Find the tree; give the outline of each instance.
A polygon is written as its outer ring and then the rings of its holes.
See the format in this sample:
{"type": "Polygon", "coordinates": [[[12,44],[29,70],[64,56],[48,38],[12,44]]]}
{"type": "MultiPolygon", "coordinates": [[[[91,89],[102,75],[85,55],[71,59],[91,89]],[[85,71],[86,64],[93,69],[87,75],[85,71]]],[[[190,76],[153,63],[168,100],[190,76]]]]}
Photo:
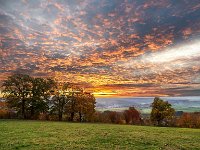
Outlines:
{"type": "Polygon", "coordinates": [[[89,93],[83,92],[83,89],[73,84],[69,83],[58,83],[56,86],[56,87],[52,92],[53,97],[52,95],[50,102],[51,102],[50,106],[50,111],[53,115],[54,114],[58,115],[58,120],[61,121],[63,117],[63,114],[67,114],[65,115],[69,116],[69,121],[74,121],[75,116],[79,116],[79,120],[80,122],[86,120],[88,121],[92,119],[91,118],[95,111],[95,99],[93,95],[89,93]]]}
{"type": "Polygon", "coordinates": [[[95,97],[91,94],[86,92],[80,91],[82,92],[78,94],[77,97],[77,104],[76,108],[77,112],[79,115],[79,120],[80,122],[84,120],[91,120],[91,118],[95,111],[95,97]]]}
{"type": "Polygon", "coordinates": [[[2,86],[3,86],[4,89],[3,90],[4,96],[7,100],[8,106],[16,109],[18,113],[21,113],[21,117],[25,119],[26,118],[27,102],[28,101],[30,97],[31,85],[31,77],[28,75],[19,74],[15,74],[11,76],[6,80],[4,81],[2,86]]]}
{"type": "Polygon", "coordinates": [[[54,94],[52,98],[52,100],[53,104],[51,108],[51,112],[56,113],[58,116],[58,120],[61,121],[62,121],[64,111],[65,111],[66,104],[69,102],[69,92],[70,84],[68,83],[63,83],[65,84],[60,84],[59,86],[59,83],[56,87],[56,89],[54,89],[54,94]]]}
{"type": "Polygon", "coordinates": [[[28,118],[34,119],[38,119],[38,116],[42,114],[43,115],[47,114],[47,112],[58,115],[58,119],[61,121],[63,117],[63,114],[69,115],[72,122],[77,115],[80,121],[86,120],[90,120],[95,111],[95,99],[93,95],[89,93],[83,92],[83,90],[79,87],[69,83],[55,83],[55,81],[50,79],[38,78],[33,78],[28,75],[18,74],[14,74],[7,79],[3,84],[3,92],[9,107],[13,109],[25,119],[28,118]]]}
{"type": "Polygon", "coordinates": [[[66,106],[65,107],[66,112],[70,115],[69,120],[69,121],[73,121],[74,119],[74,117],[77,111],[77,104],[78,96],[82,91],[83,90],[78,87],[72,84],[69,85],[68,96],[68,102],[66,106]]]}
{"type": "Polygon", "coordinates": [[[72,121],[74,120],[74,117],[78,115],[79,116],[79,120],[80,122],[86,120],[88,121],[92,119],[91,118],[95,111],[95,99],[93,95],[89,93],[83,91],[83,89],[77,86],[71,84],[69,92],[69,100],[66,106],[66,111],[69,115],[70,116],[69,120],[72,121]]]}
{"type": "Polygon", "coordinates": [[[103,117],[103,122],[112,123],[119,124],[123,124],[123,113],[122,112],[110,111],[105,111],[102,113],[103,117]]]}
{"type": "Polygon", "coordinates": [[[85,109],[86,108],[85,110],[84,108],[84,113],[86,121],[91,121],[93,116],[95,112],[95,108],[96,100],[93,94],[89,93],[84,93],[86,96],[86,103],[87,101],[85,109]]]}
{"type": "Polygon", "coordinates": [[[127,125],[128,124],[137,124],[141,122],[141,120],[140,113],[133,107],[129,107],[129,109],[124,111],[123,114],[127,125]]]}
{"type": "Polygon", "coordinates": [[[117,121],[119,117],[118,113],[115,111],[107,111],[108,115],[110,119],[111,123],[117,123],[117,121]]]}
{"type": "Polygon", "coordinates": [[[179,117],[176,121],[176,125],[180,127],[184,127],[195,128],[200,128],[200,112],[195,112],[193,113],[183,113],[182,116],[179,117]]]}
{"type": "Polygon", "coordinates": [[[37,78],[33,78],[28,75],[20,74],[15,74],[9,77],[8,78],[8,79],[3,82],[3,90],[4,96],[6,99],[9,107],[14,109],[19,113],[21,114],[20,118],[21,117],[25,119],[29,117],[29,118],[33,118],[38,115],[39,115],[39,113],[47,111],[48,107],[48,103],[47,102],[49,98],[50,94],[50,90],[54,85],[54,81],[50,79],[37,78]]]}
{"type": "Polygon", "coordinates": [[[37,117],[40,113],[44,113],[48,111],[49,107],[48,105],[48,101],[50,96],[50,90],[55,86],[55,82],[54,81],[50,79],[36,78],[32,78],[31,83],[32,84],[31,91],[29,106],[28,110],[29,108],[31,118],[37,117]]]}
{"type": "Polygon", "coordinates": [[[158,97],[156,97],[155,96],[154,101],[151,105],[152,109],[150,119],[151,117],[151,121],[155,123],[155,124],[160,126],[161,125],[168,125],[169,122],[173,117],[175,113],[175,111],[171,106],[171,104],[166,101],[164,101],[158,97]]]}

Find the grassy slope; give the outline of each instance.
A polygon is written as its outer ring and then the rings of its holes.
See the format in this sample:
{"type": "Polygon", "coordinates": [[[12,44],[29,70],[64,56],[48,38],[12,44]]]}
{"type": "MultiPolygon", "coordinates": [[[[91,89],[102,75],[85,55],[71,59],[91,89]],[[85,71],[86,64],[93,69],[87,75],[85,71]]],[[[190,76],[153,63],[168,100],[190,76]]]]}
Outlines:
{"type": "Polygon", "coordinates": [[[0,120],[0,149],[7,149],[5,150],[14,149],[79,149],[143,149],[150,149],[154,150],[159,149],[194,149],[200,149],[200,129],[171,128],[138,126],[124,125],[95,124],[58,122],[26,121],[0,120]]]}

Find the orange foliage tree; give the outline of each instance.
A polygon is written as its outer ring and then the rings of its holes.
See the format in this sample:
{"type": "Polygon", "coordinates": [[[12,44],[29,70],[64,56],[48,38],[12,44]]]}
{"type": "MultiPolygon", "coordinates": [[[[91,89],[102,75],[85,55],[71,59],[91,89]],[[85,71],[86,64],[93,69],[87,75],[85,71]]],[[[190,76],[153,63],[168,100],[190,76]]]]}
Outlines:
{"type": "Polygon", "coordinates": [[[124,111],[123,114],[127,125],[128,124],[137,124],[141,123],[141,119],[139,111],[138,111],[133,107],[129,107],[129,109],[124,111]]]}

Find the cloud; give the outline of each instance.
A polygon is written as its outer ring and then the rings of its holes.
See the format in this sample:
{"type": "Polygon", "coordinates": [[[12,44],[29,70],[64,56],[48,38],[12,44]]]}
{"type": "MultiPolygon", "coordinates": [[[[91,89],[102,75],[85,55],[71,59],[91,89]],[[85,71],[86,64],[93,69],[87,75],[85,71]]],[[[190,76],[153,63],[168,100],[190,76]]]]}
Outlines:
{"type": "Polygon", "coordinates": [[[183,44],[178,46],[173,46],[173,47],[151,53],[146,53],[141,56],[124,63],[123,63],[119,65],[122,66],[126,68],[135,68],[140,69],[140,67],[148,69],[153,68],[152,70],[156,71],[161,72],[168,70],[175,71],[178,69],[182,69],[189,68],[188,70],[193,67],[193,68],[197,67],[197,72],[199,69],[200,49],[199,50],[200,43],[199,41],[195,41],[197,42],[183,44]],[[134,65],[138,65],[139,63],[139,67],[134,65]]]}
{"type": "MultiPolygon", "coordinates": [[[[91,86],[87,86],[88,90],[98,91],[107,90],[107,93],[112,93],[113,88],[118,95],[160,95],[171,95],[176,94],[177,90],[173,92],[172,88],[183,88],[190,91],[195,90],[199,88],[200,56],[199,46],[200,24],[200,10],[199,3],[195,1],[186,0],[182,2],[166,0],[157,1],[155,0],[137,1],[133,0],[109,0],[84,0],[78,1],[70,0],[66,1],[60,0],[24,0],[18,1],[6,0],[0,0],[0,64],[0,83],[9,75],[15,72],[19,72],[28,73],[33,76],[52,77],[62,81],[71,81],[78,83],[88,82],[91,86]],[[170,92],[166,90],[170,87],[170,92]]],[[[180,95],[186,92],[179,90],[180,95]]],[[[192,94],[194,92],[188,92],[188,94],[192,94]]]]}
{"type": "Polygon", "coordinates": [[[181,46],[176,46],[172,48],[164,50],[165,51],[160,52],[152,53],[149,55],[148,56],[144,55],[142,59],[148,63],[164,63],[173,62],[179,60],[187,59],[188,60],[194,60],[192,59],[200,57],[200,51],[199,46],[200,48],[200,42],[198,41],[191,44],[189,42],[188,44],[184,44],[181,46]]]}

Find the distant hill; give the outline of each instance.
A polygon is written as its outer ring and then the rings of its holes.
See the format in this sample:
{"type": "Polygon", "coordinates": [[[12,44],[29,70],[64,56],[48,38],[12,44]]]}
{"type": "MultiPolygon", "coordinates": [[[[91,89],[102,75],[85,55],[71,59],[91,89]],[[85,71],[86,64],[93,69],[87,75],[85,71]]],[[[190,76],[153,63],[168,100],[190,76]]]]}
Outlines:
{"type": "MultiPolygon", "coordinates": [[[[150,113],[151,108],[150,106],[153,101],[154,97],[128,97],[123,98],[97,98],[97,102],[96,107],[97,110],[116,110],[120,111],[127,108],[131,106],[134,106],[140,110],[141,110],[142,113],[150,113]]],[[[192,96],[194,97],[160,97],[164,100],[168,101],[176,111],[193,112],[195,112],[200,111],[200,97],[196,96],[192,96]]]]}

